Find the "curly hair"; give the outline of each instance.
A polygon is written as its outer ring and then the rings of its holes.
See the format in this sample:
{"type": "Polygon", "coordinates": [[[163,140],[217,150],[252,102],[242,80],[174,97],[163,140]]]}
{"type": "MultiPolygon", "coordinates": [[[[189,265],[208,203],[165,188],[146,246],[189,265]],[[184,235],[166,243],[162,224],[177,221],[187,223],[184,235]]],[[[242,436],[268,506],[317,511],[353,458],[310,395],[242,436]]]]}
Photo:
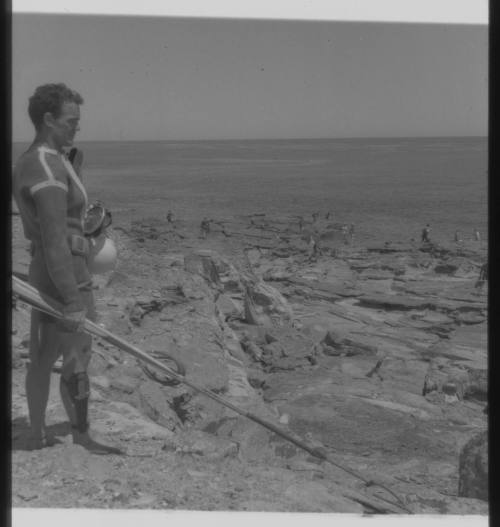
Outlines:
{"type": "Polygon", "coordinates": [[[84,101],[81,95],[68,87],[63,83],[56,84],[48,84],[37,87],[34,93],[29,100],[28,112],[31,120],[36,130],[39,130],[42,126],[45,113],[51,113],[56,119],[60,116],[64,102],[73,102],[79,105],[83,104],[84,101]]]}

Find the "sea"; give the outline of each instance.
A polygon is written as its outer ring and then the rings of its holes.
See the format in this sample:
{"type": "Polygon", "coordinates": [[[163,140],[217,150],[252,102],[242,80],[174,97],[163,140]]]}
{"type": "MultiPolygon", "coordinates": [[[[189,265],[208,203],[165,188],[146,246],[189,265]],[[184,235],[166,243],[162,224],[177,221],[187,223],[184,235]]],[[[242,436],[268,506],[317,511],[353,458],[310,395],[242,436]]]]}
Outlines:
{"type": "MultiPolygon", "coordinates": [[[[164,216],[170,209],[176,218],[196,221],[203,216],[225,220],[248,214],[261,214],[310,217],[313,212],[328,213],[334,221],[355,223],[357,235],[369,239],[407,241],[418,238],[423,226],[430,224],[433,238],[437,241],[452,240],[456,229],[465,237],[471,237],[475,228],[487,237],[488,145],[486,137],[436,137],[432,138],[388,138],[261,140],[107,142],[83,142],[76,145],[84,151],[84,180],[91,200],[101,200],[121,221],[164,216]]],[[[13,143],[13,162],[27,147],[28,143],[13,143]]]]}

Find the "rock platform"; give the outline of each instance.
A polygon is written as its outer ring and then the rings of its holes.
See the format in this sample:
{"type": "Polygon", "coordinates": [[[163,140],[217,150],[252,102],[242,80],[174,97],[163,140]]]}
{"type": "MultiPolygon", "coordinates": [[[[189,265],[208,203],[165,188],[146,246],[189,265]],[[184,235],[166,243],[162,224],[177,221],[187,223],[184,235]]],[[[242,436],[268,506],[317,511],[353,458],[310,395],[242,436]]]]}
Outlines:
{"type": "MultiPolygon", "coordinates": [[[[480,481],[474,480],[473,496],[467,494],[468,484],[459,484],[459,459],[463,471],[471,469],[459,452],[474,437],[488,428],[484,411],[487,397],[487,283],[477,285],[478,270],[486,257],[486,247],[479,242],[467,246],[388,242],[365,245],[345,240],[336,222],[306,222],[301,226],[294,217],[260,214],[214,220],[209,236],[200,239],[198,225],[151,218],[115,221],[111,233],[121,256],[115,272],[94,278],[99,324],[159,358],[166,352],[186,366],[186,379],[321,449],[348,469],[382,482],[399,495],[410,512],[441,514],[487,514],[488,506],[480,481]],[[308,241],[314,233],[321,252],[311,257],[308,241]]],[[[395,499],[378,486],[369,486],[340,467],[319,460],[276,435],[183,385],[161,384],[152,380],[134,358],[95,338],[90,372],[92,393],[90,416],[93,429],[122,448],[127,454],[98,459],[70,441],[69,428],[58,394],[56,364],[47,414],[48,427],[58,440],[55,446],[38,451],[25,450],[28,428],[24,378],[29,340],[29,307],[17,300],[13,309],[12,348],[12,500],[15,507],[67,507],[332,512],[374,512],[353,497],[356,491],[377,498],[395,499]]],[[[17,216],[13,216],[13,260],[16,271],[27,272],[28,253],[17,216]]]]}

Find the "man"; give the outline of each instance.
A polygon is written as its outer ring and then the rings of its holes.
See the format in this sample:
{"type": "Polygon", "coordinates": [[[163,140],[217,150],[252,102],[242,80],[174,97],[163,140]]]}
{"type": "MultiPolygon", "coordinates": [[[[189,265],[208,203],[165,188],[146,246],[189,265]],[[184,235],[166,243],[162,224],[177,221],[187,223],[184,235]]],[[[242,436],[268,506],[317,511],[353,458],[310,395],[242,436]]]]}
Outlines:
{"type": "Polygon", "coordinates": [[[430,235],[430,226],[428,223],[422,231],[421,241],[424,243],[426,243],[430,242],[429,233],[430,235]]]}
{"type": "Polygon", "coordinates": [[[210,221],[212,220],[208,220],[205,216],[200,225],[200,235],[203,239],[207,239],[206,238],[210,232],[210,221]]]}
{"type": "Polygon", "coordinates": [[[45,416],[49,393],[52,366],[62,353],[63,360],[60,382],[60,395],[71,425],[73,442],[96,454],[121,453],[118,449],[94,441],[89,434],[88,412],[89,384],[87,369],[91,353],[91,338],[82,329],[85,318],[95,320],[92,280],[87,265],[89,248],[87,239],[83,235],[83,220],[88,201],[87,194],[79,176],[82,154],[72,155],[74,167],[66,157],[65,149],[73,146],[74,137],[79,128],[81,96],[63,84],[47,84],[37,88],[29,101],[28,112],[35,129],[35,140],[17,161],[13,176],[13,192],[22,220],[25,237],[31,241],[31,260],[28,281],[39,290],[42,296],[46,294],[60,303],[64,319],[58,320],[34,309],[31,316],[30,343],[30,359],[26,379],[26,391],[31,429],[27,448],[38,449],[52,445],[54,440],[46,435],[45,416]]]}
{"type": "Polygon", "coordinates": [[[308,260],[309,262],[316,261],[319,254],[319,249],[317,241],[314,236],[311,235],[309,238],[308,247],[309,247],[308,254],[308,260]]]}
{"type": "Polygon", "coordinates": [[[348,228],[349,242],[351,244],[353,243],[355,232],[355,225],[352,223],[351,223],[348,228]]]}
{"type": "Polygon", "coordinates": [[[488,262],[486,262],[481,266],[478,278],[475,284],[475,287],[477,291],[477,294],[481,294],[482,291],[488,278],[488,262]]]}
{"type": "Polygon", "coordinates": [[[488,261],[481,266],[479,276],[477,281],[484,282],[488,280],[488,261]]]}
{"type": "Polygon", "coordinates": [[[349,242],[348,241],[348,235],[349,229],[347,224],[343,224],[341,228],[341,230],[343,242],[346,246],[349,242]]]}

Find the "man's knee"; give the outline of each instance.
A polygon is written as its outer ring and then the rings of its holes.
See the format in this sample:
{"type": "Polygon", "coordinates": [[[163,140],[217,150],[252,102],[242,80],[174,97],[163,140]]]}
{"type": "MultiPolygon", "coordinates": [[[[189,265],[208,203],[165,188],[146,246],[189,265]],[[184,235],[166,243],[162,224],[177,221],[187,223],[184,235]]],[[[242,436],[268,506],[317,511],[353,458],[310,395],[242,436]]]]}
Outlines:
{"type": "Polygon", "coordinates": [[[81,400],[88,399],[90,392],[90,383],[88,375],[85,371],[72,374],[68,377],[61,376],[61,382],[66,386],[69,395],[73,401],[77,401],[81,400]]]}
{"type": "Polygon", "coordinates": [[[63,356],[63,375],[67,378],[73,373],[86,370],[91,358],[91,350],[92,340],[89,335],[82,333],[77,333],[65,336],[61,345],[61,349],[63,356]]]}

